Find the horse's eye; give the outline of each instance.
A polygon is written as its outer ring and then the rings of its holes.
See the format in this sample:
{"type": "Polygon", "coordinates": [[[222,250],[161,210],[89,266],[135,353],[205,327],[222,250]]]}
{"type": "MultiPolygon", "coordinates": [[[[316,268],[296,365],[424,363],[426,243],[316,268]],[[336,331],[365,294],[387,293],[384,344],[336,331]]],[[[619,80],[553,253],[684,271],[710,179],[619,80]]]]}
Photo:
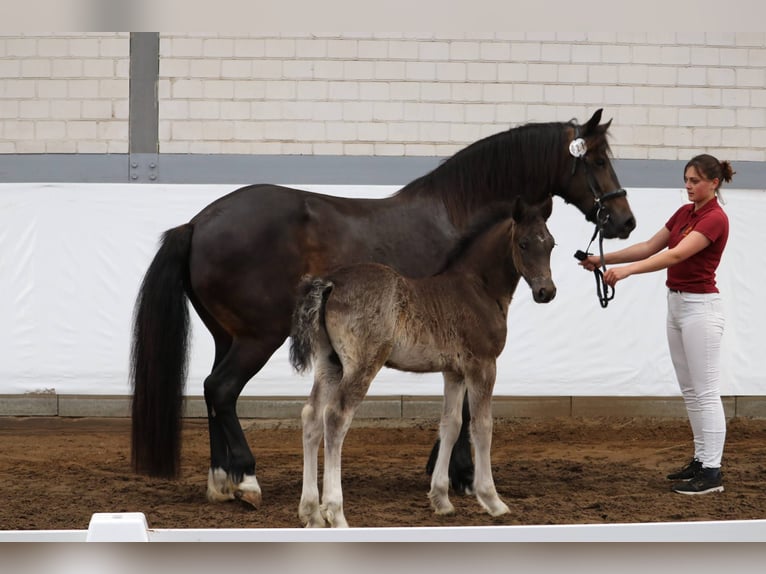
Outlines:
{"type": "Polygon", "coordinates": [[[519,244],[520,249],[525,250],[528,248],[528,243],[525,239],[523,242],[522,240],[519,244]]]}
{"type": "Polygon", "coordinates": [[[600,167],[604,167],[606,165],[606,161],[604,158],[600,157],[598,158],[596,158],[595,162],[596,166],[600,167]]]}

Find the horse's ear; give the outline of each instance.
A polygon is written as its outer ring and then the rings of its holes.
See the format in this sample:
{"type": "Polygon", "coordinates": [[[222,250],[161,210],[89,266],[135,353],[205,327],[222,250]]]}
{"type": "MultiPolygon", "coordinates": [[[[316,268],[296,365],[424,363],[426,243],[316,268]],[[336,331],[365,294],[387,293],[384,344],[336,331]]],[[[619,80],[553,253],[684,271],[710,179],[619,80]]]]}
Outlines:
{"type": "Polygon", "coordinates": [[[603,109],[601,108],[594,112],[593,116],[589,119],[585,126],[585,130],[584,131],[587,135],[595,132],[601,120],[603,109]]]}

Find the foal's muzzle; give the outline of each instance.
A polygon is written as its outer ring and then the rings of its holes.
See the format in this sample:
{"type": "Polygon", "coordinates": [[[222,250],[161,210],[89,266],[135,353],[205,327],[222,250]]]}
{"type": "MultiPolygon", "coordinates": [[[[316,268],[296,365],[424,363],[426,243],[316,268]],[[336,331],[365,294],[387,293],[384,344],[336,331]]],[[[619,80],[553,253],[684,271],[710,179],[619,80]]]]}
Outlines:
{"type": "Polygon", "coordinates": [[[554,299],[556,294],[556,288],[554,284],[549,286],[544,286],[536,287],[538,286],[532,288],[533,293],[533,297],[536,303],[547,303],[554,299]]]}

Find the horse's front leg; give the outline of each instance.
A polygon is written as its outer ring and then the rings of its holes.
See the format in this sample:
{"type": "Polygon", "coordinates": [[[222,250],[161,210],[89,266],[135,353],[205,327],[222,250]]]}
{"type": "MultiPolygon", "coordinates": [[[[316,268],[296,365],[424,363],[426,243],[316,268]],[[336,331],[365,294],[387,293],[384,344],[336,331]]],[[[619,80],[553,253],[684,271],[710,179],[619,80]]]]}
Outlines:
{"type": "Polygon", "coordinates": [[[443,411],[440,423],[440,435],[438,451],[432,474],[431,487],[428,495],[432,506],[436,514],[447,515],[454,513],[454,507],[448,497],[450,455],[459,433],[461,424],[461,410],[463,402],[464,385],[462,377],[454,373],[444,373],[444,392],[443,411]]]}
{"type": "Polygon", "coordinates": [[[492,475],[490,454],[491,448],[493,424],[491,408],[492,393],[495,380],[495,363],[483,369],[481,374],[468,380],[468,396],[471,410],[473,414],[471,424],[471,435],[474,445],[476,460],[474,487],[477,498],[483,508],[492,516],[499,516],[509,512],[508,506],[501,500],[497,493],[492,475]]]}

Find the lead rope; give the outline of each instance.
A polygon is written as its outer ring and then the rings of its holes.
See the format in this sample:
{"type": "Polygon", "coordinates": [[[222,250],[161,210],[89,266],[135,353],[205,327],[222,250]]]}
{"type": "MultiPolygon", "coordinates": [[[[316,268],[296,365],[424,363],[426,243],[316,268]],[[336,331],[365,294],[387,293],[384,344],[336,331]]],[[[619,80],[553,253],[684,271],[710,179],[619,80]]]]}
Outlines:
{"type": "MultiPolygon", "coordinates": [[[[573,257],[581,261],[592,255],[589,250],[594,240],[598,236],[599,251],[601,268],[594,268],[594,273],[598,299],[602,308],[606,308],[615,295],[615,289],[607,284],[604,280],[606,269],[603,247],[603,224],[605,220],[602,216],[603,203],[609,199],[625,196],[627,192],[622,188],[605,194],[599,198],[589,173],[587,164],[583,160],[583,165],[586,172],[588,183],[595,200],[595,212],[596,228],[585,252],[577,250],[573,257]]],[[[572,176],[576,172],[578,161],[587,154],[587,146],[585,140],[579,135],[579,126],[574,126],[575,138],[569,143],[569,152],[574,159],[572,167],[572,176]]],[[[605,217],[608,218],[608,212],[605,217]]]]}
{"type": "Polygon", "coordinates": [[[599,222],[585,252],[581,250],[577,250],[574,256],[578,260],[582,261],[592,254],[589,250],[597,235],[600,241],[598,242],[601,267],[594,268],[594,275],[596,284],[597,296],[601,307],[606,308],[615,295],[615,289],[607,284],[604,280],[604,274],[607,270],[605,264],[603,248],[603,234],[601,226],[599,222]]]}

